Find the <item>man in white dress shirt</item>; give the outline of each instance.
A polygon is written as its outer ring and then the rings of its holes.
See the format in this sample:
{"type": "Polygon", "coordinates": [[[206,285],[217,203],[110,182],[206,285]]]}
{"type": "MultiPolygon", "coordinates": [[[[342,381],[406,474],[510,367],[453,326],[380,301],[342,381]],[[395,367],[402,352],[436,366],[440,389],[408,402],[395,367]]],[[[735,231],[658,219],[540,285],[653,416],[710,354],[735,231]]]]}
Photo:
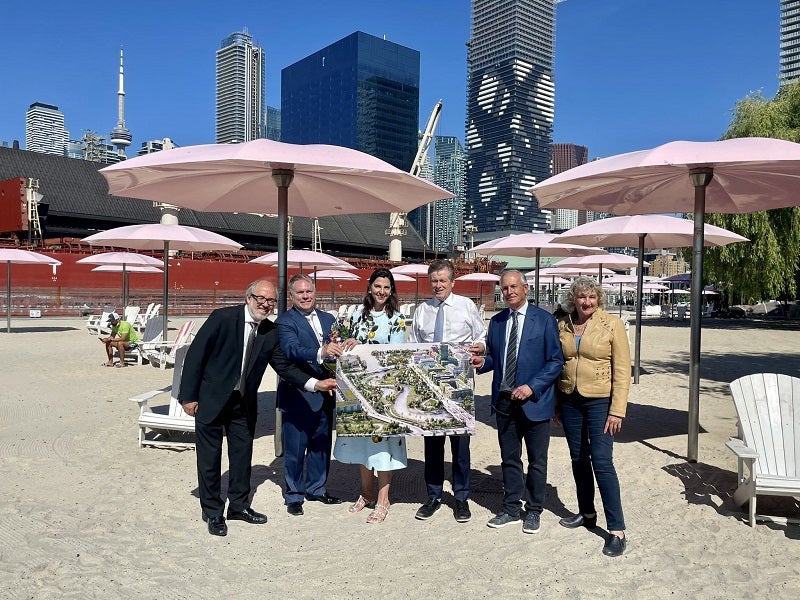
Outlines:
{"type": "MultiPolygon", "coordinates": [[[[433,297],[416,308],[409,337],[410,342],[429,343],[438,341],[449,342],[469,342],[473,344],[471,350],[474,354],[484,354],[486,327],[475,305],[469,298],[452,293],[455,276],[453,264],[447,260],[436,260],[429,266],[428,273],[433,297]]],[[[428,499],[417,511],[416,518],[422,520],[430,519],[441,506],[444,475],[444,458],[445,436],[426,436],[424,440],[425,476],[428,499]]],[[[471,517],[468,501],[470,489],[470,436],[449,436],[452,454],[453,494],[455,498],[454,517],[459,522],[468,522],[471,517]]]]}

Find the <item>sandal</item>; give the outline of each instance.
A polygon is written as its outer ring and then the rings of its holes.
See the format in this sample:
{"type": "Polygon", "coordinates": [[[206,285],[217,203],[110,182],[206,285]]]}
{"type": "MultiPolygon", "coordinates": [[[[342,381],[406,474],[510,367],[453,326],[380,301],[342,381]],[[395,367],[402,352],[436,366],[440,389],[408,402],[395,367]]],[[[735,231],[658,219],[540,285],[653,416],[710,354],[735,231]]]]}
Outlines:
{"type": "Polygon", "coordinates": [[[359,512],[365,508],[374,508],[375,504],[374,501],[368,500],[360,495],[357,501],[348,508],[348,512],[353,513],[359,512]]]}
{"type": "Polygon", "coordinates": [[[374,510],[370,514],[367,519],[367,523],[371,523],[378,524],[383,522],[388,514],[388,507],[380,504],[376,504],[374,510]]]}

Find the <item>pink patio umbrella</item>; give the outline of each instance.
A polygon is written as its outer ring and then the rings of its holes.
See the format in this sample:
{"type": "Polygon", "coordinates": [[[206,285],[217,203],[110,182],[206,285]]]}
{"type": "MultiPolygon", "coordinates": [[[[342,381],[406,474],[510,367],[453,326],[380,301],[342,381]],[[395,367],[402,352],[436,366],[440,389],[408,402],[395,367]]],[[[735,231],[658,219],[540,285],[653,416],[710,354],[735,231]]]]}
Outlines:
{"type": "MultiPolygon", "coordinates": [[[[692,245],[695,239],[695,224],[689,220],[666,215],[653,215],[647,214],[602,219],[573,228],[561,234],[558,238],[568,241],[590,243],[605,246],[638,246],[637,288],[633,378],[635,384],[639,384],[641,345],[642,303],[642,292],[645,248],[671,248],[692,245]]],[[[749,241],[744,237],[719,227],[705,225],[705,244],[713,246],[723,246],[734,242],[749,241]]]]}
{"type": "MultiPolygon", "coordinates": [[[[638,261],[636,257],[617,253],[606,253],[572,257],[568,257],[559,261],[554,267],[585,267],[596,266],[601,269],[605,267],[609,269],[624,269],[633,268],[638,266],[638,261]]],[[[598,270],[598,281],[602,281],[601,270],[598,270]]],[[[644,262],[643,267],[649,267],[649,263],[644,262]]]]}
{"type": "Polygon", "coordinates": [[[0,248],[0,263],[6,263],[7,277],[7,334],[11,331],[10,323],[11,309],[11,264],[29,264],[52,265],[55,273],[55,267],[63,263],[55,259],[36,252],[18,249],[14,249],[0,248]]]}
{"type": "Polygon", "coordinates": [[[700,313],[705,232],[704,224],[706,212],[738,214],[800,205],[795,183],[800,175],[800,144],[769,138],[738,138],[715,142],[673,142],[652,149],[615,156],[588,163],[561,173],[531,188],[541,207],[591,209],[619,215],[674,212],[694,213],[690,342],[688,459],[696,462],[699,430],[699,372],[701,329],[700,313]]]}
{"type": "Polygon", "coordinates": [[[419,302],[419,278],[428,276],[428,265],[420,264],[407,264],[394,267],[388,270],[394,275],[403,275],[413,277],[416,281],[415,300],[415,304],[419,302]]]}
{"type": "MultiPolygon", "coordinates": [[[[335,280],[346,280],[353,281],[360,280],[360,276],[349,272],[343,269],[330,269],[315,271],[315,277],[318,279],[331,279],[331,307],[333,308],[335,300],[335,280]]],[[[353,267],[348,267],[352,269],[353,267]]]]}
{"type": "Polygon", "coordinates": [[[557,242],[557,234],[533,233],[513,234],[486,242],[473,248],[472,252],[488,256],[497,255],[528,257],[535,257],[534,292],[534,300],[538,307],[539,301],[538,297],[539,289],[538,272],[540,267],[540,260],[541,256],[550,257],[562,256],[560,257],[582,256],[590,254],[603,254],[607,252],[599,248],[590,248],[580,245],[557,242]]]}
{"type": "Polygon", "coordinates": [[[483,304],[482,299],[482,286],[485,281],[497,283],[501,276],[490,273],[476,272],[460,276],[455,278],[456,281],[475,281],[479,282],[479,304],[483,304]]]}
{"type": "Polygon", "coordinates": [[[452,193],[358,150],[328,145],[299,145],[259,139],[243,143],[188,146],[137,157],[100,169],[108,181],[110,194],[157,201],[201,211],[270,213],[278,215],[278,313],[286,311],[286,288],[289,215],[310,217],[369,212],[408,212],[424,204],[453,197],[452,193]],[[289,188],[293,193],[289,204],[289,188]]]}
{"type": "MultiPolygon", "coordinates": [[[[93,255],[80,259],[75,263],[117,266],[121,268],[117,269],[91,269],[94,271],[113,271],[122,273],[122,307],[127,306],[128,300],[127,272],[133,267],[144,266],[159,266],[163,263],[157,259],[150,256],[136,253],[126,252],[107,252],[93,255]]],[[[164,271],[158,270],[159,274],[164,271]]]]}
{"type": "MultiPolygon", "coordinates": [[[[322,267],[339,270],[353,270],[357,268],[343,260],[324,253],[308,250],[293,250],[287,251],[287,267],[298,268],[301,274],[304,268],[313,267],[314,271],[314,277],[315,283],[317,276],[317,268],[322,267]]],[[[265,264],[272,266],[278,266],[279,262],[279,252],[274,252],[256,258],[250,261],[250,263],[265,264]]]]}
{"type": "Polygon", "coordinates": [[[164,275],[162,308],[164,312],[163,325],[163,340],[167,340],[168,323],[169,255],[170,249],[192,251],[237,250],[241,248],[241,244],[218,234],[194,227],[175,224],[154,223],[119,227],[94,234],[81,240],[93,245],[107,245],[142,250],[163,250],[163,267],[164,275]]]}

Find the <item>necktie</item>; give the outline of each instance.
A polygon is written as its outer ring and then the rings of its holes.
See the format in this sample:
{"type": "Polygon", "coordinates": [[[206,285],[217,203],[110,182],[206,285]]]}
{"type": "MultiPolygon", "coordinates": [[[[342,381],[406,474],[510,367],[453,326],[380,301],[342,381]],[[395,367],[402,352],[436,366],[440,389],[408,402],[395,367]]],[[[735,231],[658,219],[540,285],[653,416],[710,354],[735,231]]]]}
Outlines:
{"type": "Polygon", "coordinates": [[[440,302],[435,320],[433,342],[443,342],[444,322],[444,303],[440,302]]]}
{"type": "Polygon", "coordinates": [[[247,371],[250,360],[252,349],[255,340],[257,329],[257,323],[253,322],[249,322],[248,324],[251,328],[246,343],[240,378],[234,390],[242,392],[244,390],[247,371]]]}
{"type": "Polygon", "coordinates": [[[507,345],[506,354],[504,380],[504,385],[513,390],[516,386],[517,345],[518,332],[517,317],[519,313],[516,311],[511,311],[512,323],[507,345]]]}
{"type": "Polygon", "coordinates": [[[322,345],[323,337],[321,326],[315,312],[313,310],[307,317],[308,321],[315,333],[319,343],[322,345]]]}

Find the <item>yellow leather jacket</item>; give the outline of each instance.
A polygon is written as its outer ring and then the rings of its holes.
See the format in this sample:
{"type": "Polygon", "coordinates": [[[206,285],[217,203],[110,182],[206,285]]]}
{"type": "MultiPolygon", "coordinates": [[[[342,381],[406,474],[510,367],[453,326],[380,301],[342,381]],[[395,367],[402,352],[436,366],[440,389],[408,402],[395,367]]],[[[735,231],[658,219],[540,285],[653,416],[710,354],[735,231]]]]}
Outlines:
{"type": "Polygon", "coordinates": [[[558,391],[564,393],[572,393],[577,389],[582,396],[589,398],[611,397],[610,414],[621,418],[625,416],[631,378],[631,360],[629,342],[622,320],[598,308],[589,320],[581,339],[579,352],[577,347],[572,316],[568,315],[561,318],[558,323],[559,335],[565,360],[565,364],[557,383],[558,391]]]}

